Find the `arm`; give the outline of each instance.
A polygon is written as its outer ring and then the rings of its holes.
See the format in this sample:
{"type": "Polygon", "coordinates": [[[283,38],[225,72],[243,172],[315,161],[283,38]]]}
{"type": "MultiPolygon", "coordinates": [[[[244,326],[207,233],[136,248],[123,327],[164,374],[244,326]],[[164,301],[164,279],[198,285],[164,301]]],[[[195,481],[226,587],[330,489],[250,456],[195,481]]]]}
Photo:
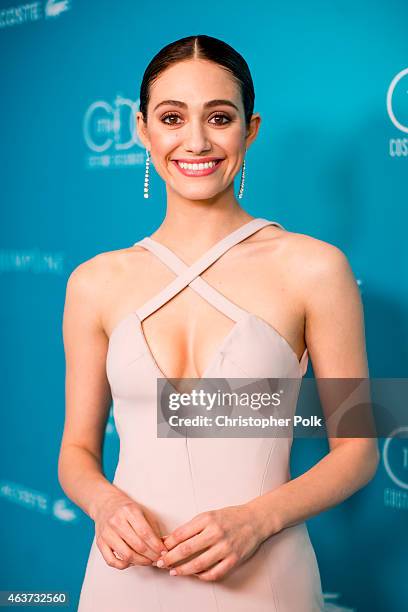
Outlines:
{"type": "Polygon", "coordinates": [[[68,279],[63,321],[63,332],[66,361],[66,415],[58,465],[58,475],[61,486],[69,498],[86,512],[95,522],[96,542],[107,564],[118,569],[124,569],[132,564],[149,565],[156,560],[163,549],[158,521],[150,511],[113,484],[103,475],[102,462],[102,452],[106,421],[112,399],[106,373],[106,360],[108,341],[100,318],[100,304],[106,301],[99,287],[112,287],[107,278],[105,254],[101,254],[76,268],[68,279]]]}
{"type": "MultiPolygon", "coordinates": [[[[368,370],[365,341],[363,308],[358,287],[346,257],[337,247],[312,239],[308,259],[311,263],[302,282],[302,290],[304,297],[306,325],[305,329],[306,343],[311,357],[316,378],[368,378],[368,370]]],[[[262,540],[285,528],[303,521],[340,503],[370,481],[375,474],[380,459],[376,438],[352,438],[328,437],[330,452],[305,473],[267,493],[250,501],[247,505],[252,511],[262,540]]],[[[323,404],[322,409],[328,420],[330,409],[323,404]]]]}
{"type": "Polygon", "coordinates": [[[116,489],[103,475],[101,458],[104,432],[111,401],[110,391],[104,370],[104,366],[107,348],[107,340],[98,313],[95,285],[96,262],[95,258],[77,267],[71,274],[67,284],[63,320],[63,335],[66,365],[65,388],[66,405],[65,422],[58,463],[58,476],[61,486],[69,498],[93,519],[95,511],[95,503],[106,495],[110,495],[116,489]]]}

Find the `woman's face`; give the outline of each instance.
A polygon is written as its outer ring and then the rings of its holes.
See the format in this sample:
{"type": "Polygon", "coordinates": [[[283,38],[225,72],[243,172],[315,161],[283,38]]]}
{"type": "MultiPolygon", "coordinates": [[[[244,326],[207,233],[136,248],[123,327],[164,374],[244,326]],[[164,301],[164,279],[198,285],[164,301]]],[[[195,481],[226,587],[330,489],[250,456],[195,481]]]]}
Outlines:
{"type": "Polygon", "coordinates": [[[225,190],[241,168],[246,149],[255,138],[260,122],[259,114],[254,114],[248,131],[245,122],[244,109],[239,88],[228,71],[213,62],[195,59],[180,62],[166,69],[151,86],[147,117],[147,128],[144,124],[141,113],[137,112],[137,129],[142,142],[149,151],[156,170],[166,183],[168,187],[188,199],[208,199],[225,190]],[[186,160],[197,163],[203,163],[207,157],[219,160],[214,168],[193,169],[180,166],[176,160],[186,160]]]}

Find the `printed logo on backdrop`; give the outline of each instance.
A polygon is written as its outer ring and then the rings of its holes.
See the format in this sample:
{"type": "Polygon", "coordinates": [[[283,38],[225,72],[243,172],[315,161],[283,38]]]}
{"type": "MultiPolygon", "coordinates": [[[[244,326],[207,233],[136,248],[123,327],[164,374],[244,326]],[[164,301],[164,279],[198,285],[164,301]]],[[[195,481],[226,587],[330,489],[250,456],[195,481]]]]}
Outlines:
{"type": "Polygon", "coordinates": [[[114,417],[114,408],[113,403],[110,408],[107,420],[105,429],[105,433],[109,436],[117,433],[114,417]]]}
{"type": "Polygon", "coordinates": [[[76,522],[79,518],[77,510],[67,498],[62,498],[56,500],[53,502],[51,512],[55,518],[63,522],[76,522]]]}
{"type": "Polygon", "coordinates": [[[406,135],[389,139],[389,156],[397,158],[404,157],[408,157],[408,67],[398,73],[392,80],[387,91],[386,102],[387,110],[389,118],[396,129],[406,135]]]}
{"type": "Polygon", "coordinates": [[[364,291],[363,280],[360,278],[356,278],[356,282],[359,289],[360,295],[362,295],[363,297],[364,291]]]}
{"type": "Polygon", "coordinates": [[[0,28],[12,27],[26,23],[40,21],[44,19],[53,19],[68,11],[71,7],[71,0],[48,0],[45,2],[33,2],[9,7],[0,11],[0,28]]]}
{"type": "Polygon", "coordinates": [[[3,500],[20,505],[31,511],[39,512],[42,514],[47,514],[60,521],[67,523],[77,522],[80,518],[80,514],[78,509],[69,499],[64,497],[52,500],[48,493],[32,489],[24,485],[10,481],[2,480],[0,483],[0,496],[3,500]]]}
{"type": "Polygon", "coordinates": [[[70,0],[49,0],[45,3],[44,12],[46,18],[51,18],[56,17],[70,9],[70,0]]]}
{"type": "Polygon", "coordinates": [[[0,273],[9,272],[31,272],[35,274],[53,274],[62,275],[64,272],[64,255],[60,252],[56,252],[42,251],[36,247],[32,249],[6,249],[0,250],[0,273]]]}
{"type": "Polygon", "coordinates": [[[83,133],[88,152],[86,163],[88,168],[95,168],[108,169],[140,165],[144,164],[145,158],[144,147],[137,135],[135,114],[139,109],[139,99],[135,101],[118,94],[113,101],[103,100],[97,100],[91,103],[85,113],[83,123],[83,133]]]}
{"type": "Polygon", "coordinates": [[[341,595],[337,593],[324,593],[324,612],[355,612],[354,608],[347,607],[342,605],[337,602],[337,600],[341,595]]]}
{"type": "Polygon", "coordinates": [[[391,486],[384,489],[384,505],[393,509],[402,510],[408,510],[408,440],[406,436],[402,437],[403,433],[407,434],[408,427],[399,427],[393,431],[385,441],[383,448],[382,456],[385,469],[390,481],[391,486]]]}

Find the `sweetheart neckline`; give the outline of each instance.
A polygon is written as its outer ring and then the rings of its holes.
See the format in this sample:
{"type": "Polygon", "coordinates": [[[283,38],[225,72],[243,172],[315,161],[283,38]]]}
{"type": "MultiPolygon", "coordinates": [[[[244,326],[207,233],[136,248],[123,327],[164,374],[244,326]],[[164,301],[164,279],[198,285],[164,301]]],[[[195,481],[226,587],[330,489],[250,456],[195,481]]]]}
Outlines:
{"type": "MultiPolygon", "coordinates": [[[[257,322],[264,326],[283,342],[291,357],[295,360],[299,374],[303,379],[302,364],[303,360],[308,350],[306,347],[300,359],[289,342],[277,329],[264,319],[253,313],[247,312],[248,313],[234,323],[231,329],[227,333],[218,345],[212,356],[201,377],[193,377],[200,381],[204,379],[213,366],[220,353],[229,340],[237,330],[240,324],[252,318],[257,322]]],[[[169,382],[170,378],[166,376],[159,366],[150,348],[142,328],[142,321],[138,315],[137,311],[132,311],[126,315],[114,326],[108,339],[108,353],[110,349],[112,339],[121,326],[132,317],[135,317],[138,326],[139,334],[141,338],[147,354],[153,366],[161,377],[169,382]]]]}

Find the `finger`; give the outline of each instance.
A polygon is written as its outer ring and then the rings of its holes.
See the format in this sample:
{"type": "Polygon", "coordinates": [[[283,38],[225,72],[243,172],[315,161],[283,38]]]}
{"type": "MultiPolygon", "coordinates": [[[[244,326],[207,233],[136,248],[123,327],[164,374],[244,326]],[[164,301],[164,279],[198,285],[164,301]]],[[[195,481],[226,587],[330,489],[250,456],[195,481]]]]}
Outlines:
{"type": "Polygon", "coordinates": [[[163,550],[167,552],[166,548],[163,544],[158,535],[155,534],[152,528],[142,514],[134,514],[131,510],[127,517],[127,519],[134,531],[144,543],[146,550],[142,553],[155,561],[163,550]]]}
{"type": "MultiPolygon", "coordinates": [[[[204,531],[184,541],[177,545],[168,552],[162,555],[161,560],[163,561],[163,566],[170,566],[187,559],[193,555],[203,551],[213,543],[209,541],[208,535],[204,531]]],[[[159,567],[162,566],[160,563],[159,567]]]]}
{"type": "Polygon", "coordinates": [[[149,547],[146,543],[135,530],[131,523],[127,519],[126,522],[121,523],[116,525],[116,530],[122,538],[126,544],[138,554],[143,556],[153,561],[158,559],[158,553],[149,547]]]}
{"type": "MultiPolygon", "coordinates": [[[[144,555],[141,555],[130,547],[128,545],[121,537],[117,532],[112,529],[104,531],[104,542],[108,545],[112,552],[115,551],[120,555],[121,561],[126,562],[126,566],[135,563],[139,563],[142,561],[144,561],[146,565],[151,565],[152,560],[144,555]]],[[[117,558],[115,555],[115,559],[117,558]]]]}
{"type": "MultiPolygon", "coordinates": [[[[148,524],[151,528],[156,542],[157,541],[160,552],[166,548],[163,544],[161,533],[161,527],[159,522],[157,519],[155,514],[147,508],[143,508],[144,517],[148,524]]],[[[156,547],[151,544],[149,545],[156,551],[156,547]]]]}
{"type": "Polygon", "coordinates": [[[209,518],[206,513],[204,513],[196,516],[188,522],[176,528],[169,536],[164,542],[167,548],[171,549],[178,544],[183,541],[193,536],[202,531],[208,522],[209,518]]]}
{"type": "Polygon", "coordinates": [[[98,543],[98,547],[105,561],[108,565],[117,569],[124,569],[130,565],[122,560],[120,560],[113,554],[112,550],[106,543],[102,542],[98,543]]]}
{"type": "Polygon", "coordinates": [[[127,568],[132,565],[149,565],[151,564],[150,560],[138,555],[134,555],[135,557],[132,563],[129,562],[122,558],[118,558],[118,555],[123,556],[116,552],[118,551],[112,549],[105,541],[98,542],[98,547],[105,561],[108,565],[117,569],[122,570],[127,568]]]}
{"type": "MultiPolygon", "coordinates": [[[[151,565],[151,561],[144,556],[136,553],[135,552],[132,556],[132,561],[127,565],[151,565]]],[[[114,550],[113,553],[114,554],[116,558],[118,558],[122,560],[120,555],[114,550]]]]}
{"type": "Polygon", "coordinates": [[[172,569],[172,575],[185,575],[196,574],[207,571],[215,564],[225,558],[225,548],[220,544],[212,547],[195,558],[172,569]]]}
{"type": "Polygon", "coordinates": [[[164,539],[168,537],[169,537],[168,533],[167,535],[164,535],[160,536],[163,545],[162,550],[160,557],[157,561],[153,561],[153,565],[157,567],[166,569],[164,563],[162,563],[162,561],[164,554],[167,554],[163,551],[167,550],[166,544],[164,543],[164,539]],[[159,565],[156,564],[159,563],[159,565]]]}
{"type": "Polygon", "coordinates": [[[153,512],[145,508],[144,509],[144,515],[147,521],[150,525],[151,526],[154,533],[160,541],[160,545],[162,546],[162,542],[161,529],[160,524],[153,512]]]}
{"type": "Polygon", "coordinates": [[[237,563],[235,558],[230,555],[214,565],[214,566],[203,572],[196,574],[197,578],[204,581],[210,581],[219,580],[223,578],[237,563]]]}

